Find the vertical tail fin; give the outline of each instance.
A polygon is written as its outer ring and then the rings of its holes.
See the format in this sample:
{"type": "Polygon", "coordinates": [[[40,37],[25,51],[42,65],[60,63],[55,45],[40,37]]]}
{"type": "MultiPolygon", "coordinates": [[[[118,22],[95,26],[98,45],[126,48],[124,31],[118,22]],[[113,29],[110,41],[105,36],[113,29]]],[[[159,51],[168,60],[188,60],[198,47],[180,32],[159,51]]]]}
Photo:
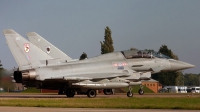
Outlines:
{"type": "Polygon", "coordinates": [[[30,32],[28,33],[27,34],[28,39],[29,37],[29,41],[35,45],[43,51],[45,52],[53,58],[55,59],[58,58],[63,60],[67,60],[68,61],[73,59],[71,58],[56,47],[49,42],[43,38],[38,34],[35,32],[30,32]]]}
{"type": "Polygon", "coordinates": [[[16,32],[14,30],[10,29],[7,29],[3,31],[3,35],[4,34],[7,41],[8,46],[10,49],[18,65],[21,69],[26,67],[27,68],[31,68],[40,64],[40,60],[45,60],[52,59],[52,57],[51,57],[38,48],[34,45],[28,41],[16,32]]]}

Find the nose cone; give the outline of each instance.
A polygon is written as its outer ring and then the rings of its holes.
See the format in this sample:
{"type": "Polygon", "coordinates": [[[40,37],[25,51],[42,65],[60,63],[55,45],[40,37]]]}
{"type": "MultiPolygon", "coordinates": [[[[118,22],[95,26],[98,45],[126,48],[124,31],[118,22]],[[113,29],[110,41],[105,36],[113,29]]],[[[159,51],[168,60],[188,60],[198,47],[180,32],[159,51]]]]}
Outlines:
{"type": "Polygon", "coordinates": [[[194,68],[195,66],[191,64],[184,62],[176,60],[169,60],[171,67],[171,69],[169,70],[174,71],[182,70],[190,68],[194,68]]]}

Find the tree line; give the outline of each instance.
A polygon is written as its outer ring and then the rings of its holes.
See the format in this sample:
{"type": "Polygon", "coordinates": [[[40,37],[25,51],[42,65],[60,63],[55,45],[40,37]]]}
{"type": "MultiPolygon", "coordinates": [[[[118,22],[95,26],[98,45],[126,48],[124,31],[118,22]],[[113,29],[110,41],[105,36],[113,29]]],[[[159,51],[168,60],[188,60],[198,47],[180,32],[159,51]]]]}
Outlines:
{"type": "Polygon", "coordinates": [[[178,84],[180,86],[200,86],[200,74],[186,73],[177,78],[178,84]]]}
{"type": "Polygon", "coordinates": [[[3,64],[2,66],[1,61],[0,59],[0,88],[4,88],[5,91],[9,91],[9,89],[14,88],[14,86],[12,82],[10,81],[12,80],[8,81],[10,79],[10,75],[11,77],[10,71],[7,70],[3,68],[3,64]],[[6,79],[8,80],[3,80],[6,79]]]}

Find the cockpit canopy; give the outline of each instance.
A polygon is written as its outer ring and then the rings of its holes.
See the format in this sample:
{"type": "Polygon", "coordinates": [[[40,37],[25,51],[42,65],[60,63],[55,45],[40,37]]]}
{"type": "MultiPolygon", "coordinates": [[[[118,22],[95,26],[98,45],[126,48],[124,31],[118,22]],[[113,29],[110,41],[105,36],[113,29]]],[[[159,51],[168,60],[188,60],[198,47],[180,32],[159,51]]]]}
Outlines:
{"type": "Polygon", "coordinates": [[[162,58],[171,59],[171,58],[161,53],[153,51],[147,50],[124,50],[126,51],[121,51],[121,52],[124,56],[126,59],[141,58],[155,58],[153,57],[162,58]]]}

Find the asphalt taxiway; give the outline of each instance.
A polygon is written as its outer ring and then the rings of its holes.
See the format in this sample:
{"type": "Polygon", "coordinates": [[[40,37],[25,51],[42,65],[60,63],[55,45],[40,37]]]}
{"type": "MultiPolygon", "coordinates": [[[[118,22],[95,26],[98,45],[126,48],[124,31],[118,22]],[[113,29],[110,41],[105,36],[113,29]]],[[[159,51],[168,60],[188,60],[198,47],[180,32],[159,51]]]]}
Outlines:
{"type": "MultiPolygon", "coordinates": [[[[42,112],[46,111],[51,112],[89,112],[134,112],[161,112],[159,111],[166,112],[199,112],[199,110],[186,110],[168,109],[114,109],[96,108],[58,108],[40,107],[16,107],[4,106],[0,106],[0,112],[37,112],[42,112]]],[[[0,99],[14,99],[33,98],[67,98],[66,95],[59,95],[55,93],[41,93],[37,94],[23,93],[0,93],[0,99]]],[[[189,93],[185,94],[148,94],[140,95],[136,93],[135,92],[134,97],[145,97],[156,97],[154,98],[161,97],[200,97],[200,94],[193,94],[189,93]]],[[[126,94],[124,93],[122,94],[108,95],[98,94],[96,98],[127,98],[126,94]]],[[[75,95],[74,99],[75,98],[87,98],[87,95],[75,95]]]]}
{"type": "MultiPolygon", "coordinates": [[[[44,93],[38,94],[22,93],[1,93],[0,96],[0,98],[67,98],[66,95],[59,95],[55,93],[44,93]]],[[[167,93],[163,94],[161,93],[155,94],[157,93],[149,94],[140,95],[136,93],[135,93],[133,97],[142,97],[140,98],[145,97],[200,97],[200,94],[199,93],[195,94],[187,93],[186,95],[185,93],[183,94],[179,93],[179,94],[172,93],[174,94],[165,94],[167,93]]],[[[96,98],[125,98],[127,97],[125,93],[121,94],[109,95],[99,94],[98,94],[96,98]]],[[[87,95],[75,95],[74,99],[75,98],[87,98],[87,95]]]]}

